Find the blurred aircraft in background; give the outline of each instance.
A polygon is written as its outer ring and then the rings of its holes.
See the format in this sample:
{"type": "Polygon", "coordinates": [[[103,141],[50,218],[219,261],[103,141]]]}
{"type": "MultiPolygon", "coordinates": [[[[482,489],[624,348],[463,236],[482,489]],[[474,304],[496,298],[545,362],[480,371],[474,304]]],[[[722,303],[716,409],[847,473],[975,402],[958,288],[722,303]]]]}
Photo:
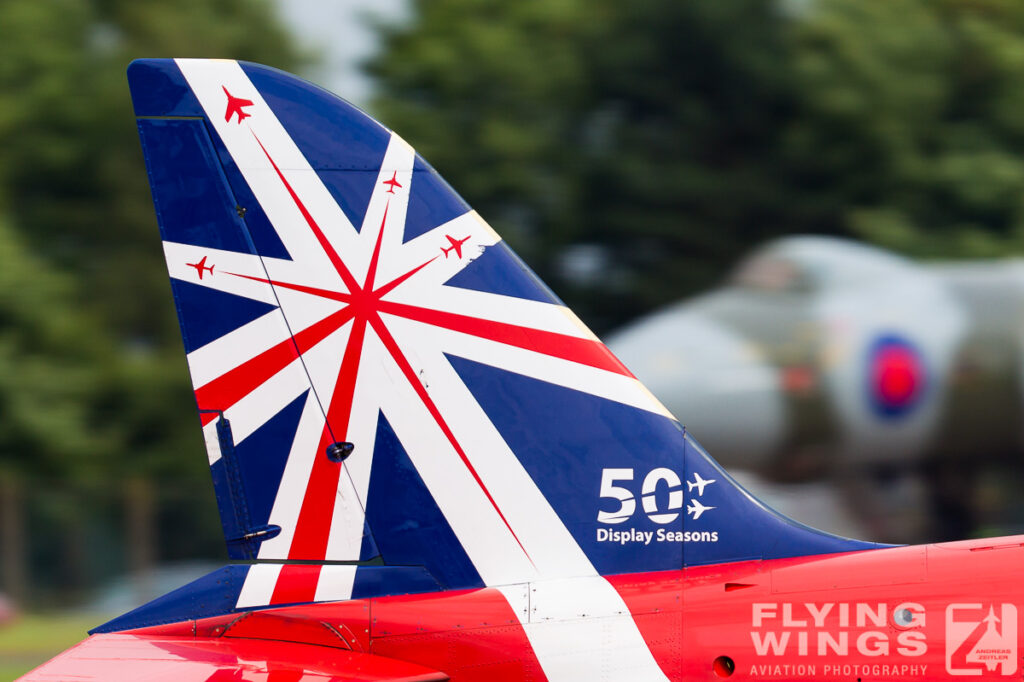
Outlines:
{"type": "MultiPolygon", "coordinates": [[[[723,287],[644,317],[612,337],[608,346],[728,467],[741,467],[774,484],[829,480],[836,483],[861,524],[878,538],[903,542],[961,536],[977,529],[983,503],[976,489],[980,473],[1023,454],[1024,261],[920,264],[874,247],[835,238],[798,236],[771,242],[744,260],[723,287]]],[[[817,524],[826,527],[847,522],[838,519],[817,524]]]]}

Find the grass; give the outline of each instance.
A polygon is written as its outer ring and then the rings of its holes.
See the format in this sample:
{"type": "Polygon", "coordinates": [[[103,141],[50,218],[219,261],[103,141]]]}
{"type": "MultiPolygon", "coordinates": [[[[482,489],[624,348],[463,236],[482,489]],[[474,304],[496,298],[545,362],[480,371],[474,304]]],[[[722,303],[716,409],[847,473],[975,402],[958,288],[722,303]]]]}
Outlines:
{"type": "Polygon", "coordinates": [[[104,617],[93,615],[50,613],[46,614],[24,614],[11,624],[0,628],[0,682],[10,682],[85,638],[88,629],[104,622],[104,617]]]}

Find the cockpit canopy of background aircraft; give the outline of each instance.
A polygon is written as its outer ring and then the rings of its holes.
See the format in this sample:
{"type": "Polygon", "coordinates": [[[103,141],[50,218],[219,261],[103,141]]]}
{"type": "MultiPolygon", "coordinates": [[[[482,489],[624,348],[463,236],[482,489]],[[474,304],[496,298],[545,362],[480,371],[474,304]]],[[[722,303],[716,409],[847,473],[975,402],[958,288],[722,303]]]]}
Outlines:
{"type": "Polygon", "coordinates": [[[834,238],[817,236],[796,236],[769,243],[742,261],[729,278],[729,284],[745,289],[773,293],[808,293],[850,286],[862,287],[867,283],[888,279],[914,266],[904,258],[871,246],[834,238]]]}

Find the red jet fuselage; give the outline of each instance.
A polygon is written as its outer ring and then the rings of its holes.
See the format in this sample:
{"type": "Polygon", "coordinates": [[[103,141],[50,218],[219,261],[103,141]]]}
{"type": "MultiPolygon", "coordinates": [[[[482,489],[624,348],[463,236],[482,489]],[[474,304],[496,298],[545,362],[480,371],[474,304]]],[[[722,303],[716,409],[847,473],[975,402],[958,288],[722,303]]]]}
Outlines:
{"type": "Polygon", "coordinates": [[[520,586],[389,597],[280,608],[141,630],[147,635],[246,638],[302,642],[374,654],[445,671],[454,682],[546,679],[529,639],[536,629],[563,629],[565,653],[584,647],[611,678],[623,673],[615,664],[621,643],[603,636],[602,619],[632,618],[661,669],[673,680],[899,680],[1000,679],[1020,676],[1018,606],[1024,597],[1015,569],[1024,559],[1024,536],[1011,537],[767,561],[752,561],[607,577],[630,610],[628,614],[574,614],[563,596],[585,578],[533,583],[520,586]]]}

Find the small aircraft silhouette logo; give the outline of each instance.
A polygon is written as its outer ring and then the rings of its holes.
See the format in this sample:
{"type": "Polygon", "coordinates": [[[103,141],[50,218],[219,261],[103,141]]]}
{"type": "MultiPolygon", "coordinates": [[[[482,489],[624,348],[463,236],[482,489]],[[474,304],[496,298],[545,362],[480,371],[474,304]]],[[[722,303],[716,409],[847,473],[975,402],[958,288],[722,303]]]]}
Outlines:
{"type": "Polygon", "coordinates": [[[696,487],[698,496],[702,496],[706,485],[716,482],[716,479],[705,480],[696,472],[694,472],[695,479],[693,482],[687,481],[688,492],[691,492],[696,487]]]}
{"type": "Polygon", "coordinates": [[[444,254],[446,259],[449,257],[450,252],[454,250],[458,258],[462,259],[462,247],[464,243],[470,239],[470,235],[458,240],[449,235],[445,235],[451,245],[447,248],[441,246],[441,250],[444,254]]]}
{"type": "Polygon", "coordinates": [[[1004,676],[1016,673],[1018,665],[1017,650],[1018,645],[1017,632],[1018,619],[1016,606],[1012,604],[988,604],[987,615],[981,617],[985,612],[985,605],[978,603],[966,604],[950,604],[946,610],[946,671],[953,675],[983,675],[997,671],[1004,676]],[[982,666],[987,669],[987,673],[981,671],[982,666]]]}
{"type": "Polygon", "coordinates": [[[225,121],[230,122],[232,116],[237,114],[237,123],[241,124],[244,119],[252,115],[242,110],[246,107],[253,105],[253,101],[239,97],[234,96],[226,89],[226,85],[221,87],[227,97],[227,106],[225,114],[225,121]]]}
{"type": "Polygon", "coordinates": [[[201,260],[196,263],[187,263],[188,266],[196,269],[198,274],[199,280],[202,280],[204,271],[208,271],[212,277],[214,268],[213,264],[206,266],[207,257],[205,255],[201,260]]]}
{"type": "Polygon", "coordinates": [[[386,193],[395,194],[394,190],[396,187],[400,188],[404,187],[397,181],[397,171],[394,171],[391,179],[383,181],[382,184],[390,186],[388,192],[386,193]]]}
{"type": "Polygon", "coordinates": [[[1001,667],[1001,660],[1006,658],[1005,654],[1009,652],[1004,642],[1000,625],[1001,619],[995,614],[994,607],[990,605],[988,615],[981,621],[986,627],[985,632],[977,642],[974,649],[966,658],[967,662],[979,665],[984,664],[989,672],[994,672],[997,667],[1001,667]],[[1004,656],[993,656],[992,653],[1002,653],[1004,656]]]}
{"type": "Polygon", "coordinates": [[[706,506],[702,504],[697,500],[692,500],[690,505],[687,506],[687,512],[693,515],[693,519],[697,521],[704,512],[717,508],[712,506],[706,506]]]}

